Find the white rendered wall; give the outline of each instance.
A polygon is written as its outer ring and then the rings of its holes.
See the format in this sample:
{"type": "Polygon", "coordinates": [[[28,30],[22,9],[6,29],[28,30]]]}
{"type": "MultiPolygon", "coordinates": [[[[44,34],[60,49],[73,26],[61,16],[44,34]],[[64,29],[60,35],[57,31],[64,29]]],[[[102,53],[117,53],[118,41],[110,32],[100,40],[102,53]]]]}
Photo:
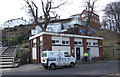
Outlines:
{"type": "Polygon", "coordinates": [[[36,47],[34,48],[32,48],[32,59],[37,59],[36,47]]]}
{"type": "Polygon", "coordinates": [[[52,51],[60,51],[58,50],[63,51],[68,51],[70,54],[70,46],[52,46],[52,51]]]}
{"type": "Polygon", "coordinates": [[[62,44],[62,41],[69,41],[69,37],[64,37],[56,36],[52,36],[52,40],[59,40],[59,44],[62,44]]]}
{"type": "Polygon", "coordinates": [[[97,47],[91,47],[91,57],[99,57],[99,48],[97,47]]]}
{"type": "MultiPolygon", "coordinates": [[[[35,45],[32,49],[32,59],[37,59],[37,54],[36,47],[35,45]]],[[[33,43],[37,43],[35,42],[38,40],[34,39],[33,38],[33,43]]],[[[38,44],[36,44],[36,45],[37,45],[38,44]]]]}

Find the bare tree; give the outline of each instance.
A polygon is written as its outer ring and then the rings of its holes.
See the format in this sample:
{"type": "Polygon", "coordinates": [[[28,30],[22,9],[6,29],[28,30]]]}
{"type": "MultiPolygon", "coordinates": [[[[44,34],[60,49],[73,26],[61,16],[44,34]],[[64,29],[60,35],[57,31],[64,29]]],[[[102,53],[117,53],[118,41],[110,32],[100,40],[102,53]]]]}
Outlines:
{"type": "Polygon", "coordinates": [[[105,17],[109,23],[108,24],[111,28],[110,27],[110,31],[112,27],[112,30],[113,28],[116,32],[117,31],[119,30],[120,32],[120,1],[118,2],[113,2],[108,4],[103,11],[104,11],[105,17]]]}
{"type": "Polygon", "coordinates": [[[94,13],[95,3],[97,0],[86,0],[85,3],[86,9],[88,13],[87,14],[88,18],[85,26],[86,27],[85,34],[86,35],[88,35],[89,26],[91,21],[90,21],[92,17],[93,11],[94,13]]]}
{"type": "Polygon", "coordinates": [[[46,31],[47,26],[51,19],[51,13],[55,14],[56,13],[52,10],[55,9],[56,9],[63,5],[64,5],[68,2],[67,1],[63,2],[56,6],[53,6],[54,2],[53,0],[45,0],[47,1],[43,0],[45,1],[41,0],[41,2],[40,0],[41,4],[38,4],[42,6],[40,8],[43,10],[39,12],[41,12],[43,13],[44,21],[43,20],[44,24],[44,27],[40,21],[39,17],[41,17],[37,15],[39,15],[38,12],[39,14],[38,10],[39,11],[39,7],[38,6],[35,2],[36,1],[30,0],[24,0],[24,1],[27,5],[27,9],[30,11],[27,13],[32,14],[30,15],[34,18],[33,22],[34,20],[34,25],[39,25],[40,26],[42,31],[46,31]]]}

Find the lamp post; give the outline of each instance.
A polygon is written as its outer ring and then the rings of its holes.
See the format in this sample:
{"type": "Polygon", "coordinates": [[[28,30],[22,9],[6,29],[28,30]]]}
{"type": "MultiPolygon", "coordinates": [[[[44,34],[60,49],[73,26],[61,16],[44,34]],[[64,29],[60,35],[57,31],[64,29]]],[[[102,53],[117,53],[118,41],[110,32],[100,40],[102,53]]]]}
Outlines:
{"type": "Polygon", "coordinates": [[[8,23],[8,47],[9,45],[9,21],[8,23]]]}
{"type": "Polygon", "coordinates": [[[23,46],[21,44],[21,65],[23,65],[23,46]]]}
{"type": "Polygon", "coordinates": [[[112,44],[113,50],[113,58],[114,56],[114,44],[112,44]]]}
{"type": "Polygon", "coordinates": [[[119,56],[118,54],[118,60],[120,57],[120,50],[119,52],[120,48],[120,42],[116,42],[118,45],[118,52],[119,56]]]}

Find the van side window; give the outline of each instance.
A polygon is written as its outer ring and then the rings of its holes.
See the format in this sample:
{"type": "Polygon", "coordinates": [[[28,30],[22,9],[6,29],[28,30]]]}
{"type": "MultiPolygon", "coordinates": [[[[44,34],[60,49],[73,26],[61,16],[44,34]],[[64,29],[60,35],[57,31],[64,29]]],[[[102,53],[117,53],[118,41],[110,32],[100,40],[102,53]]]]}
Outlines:
{"type": "Polygon", "coordinates": [[[71,57],[71,56],[68,52],[64,52],[64,57],[71,57]]]}
{"type": "Polygon", "coordinates": [[[43,52],[42,55],[42,57],[47,57],[47,53],[45,52],[43,52]]]}

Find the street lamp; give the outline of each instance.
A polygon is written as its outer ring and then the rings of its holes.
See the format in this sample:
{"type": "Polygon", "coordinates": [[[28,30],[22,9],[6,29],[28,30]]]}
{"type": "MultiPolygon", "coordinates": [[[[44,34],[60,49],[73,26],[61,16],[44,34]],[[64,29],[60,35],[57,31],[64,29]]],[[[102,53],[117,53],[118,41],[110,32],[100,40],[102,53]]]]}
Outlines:
{"type": "Polygon", "coordinates": [[[9,20],[8,22],[8,47],[9,45],[9,20]]]}

